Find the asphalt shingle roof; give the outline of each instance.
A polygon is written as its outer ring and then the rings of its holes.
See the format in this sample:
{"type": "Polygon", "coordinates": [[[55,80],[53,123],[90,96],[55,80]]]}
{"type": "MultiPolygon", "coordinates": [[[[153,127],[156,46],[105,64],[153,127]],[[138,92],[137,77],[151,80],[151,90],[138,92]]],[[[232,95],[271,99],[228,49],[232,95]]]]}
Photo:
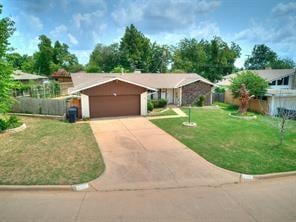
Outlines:
{"type": "MultiPolygon", "coordinates": [[[[269,82],[282,78],[283,78],[292,74],[296,73],[296,70],[294,69],[264,69],[262,70],[250,70],[269,82]]],[[[229,86],[231,83],[231,79],[235,77],[236,75],[241,73],[245,71],[244,69],[244,71],[240,71],[236,73],[231,74],[223,77],[223,79],[216,84],[218,85],[225,86],[229,86]]]]}
{"type": "Polygon", "coordinates": [[[17,71],[14,71],[12,75],[14,80],[32,80],[43,79],[47,79],[47,77],[45,76],[38,75],[26,73],[19,70],[15,70],[17,71]]]}
{"type": "Polygon", "coordinates": [[[109,81],[116,78],[120,79],[137,84],[145,86],[156,89],[165,88],[177,88],[195,81],[201,81],[211,85],[215,85],[214,84],[197,74],[193,73],[184,74],[176,73],[127,73],[123,74],[105,73],[88,73],[81,72],[77,73],[72,73],[71,75],[74,87],[69,91],[79,91],[79,89],[83,89],[98,84],[109,81]]]}

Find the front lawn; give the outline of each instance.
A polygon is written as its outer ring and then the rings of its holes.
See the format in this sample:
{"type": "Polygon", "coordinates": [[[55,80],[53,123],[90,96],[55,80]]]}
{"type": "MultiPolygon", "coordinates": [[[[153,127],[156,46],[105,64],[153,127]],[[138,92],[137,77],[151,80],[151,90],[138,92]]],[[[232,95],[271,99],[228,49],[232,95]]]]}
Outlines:
{"type": "MultiPolygon", "coordinates": [[[[233,111],[233,108],[225,106],[223,109],[192,109],[192,121],[196,122],[198,126],[195,128],[187,128],[181,125],[187,118],[164,119],[152,120],[152,122],[172,135],[194,151],[202,156],[209,161],[221,167],[238,172],[250,174],[262,174],[267,173],[289,171],[296,170],[296,121],[289,121],[289,129],[285,137],[284,145],[278,147],[279,137],[277,127],[277,121],[272,117],[258,115],[257,120],[243,120],[230,117],[228,113],[233,111]]],[[[187,112],[187,108],[182,111],[187,112]]]]}
{"type": "Polygon", "coordinates": [[[97,144],[93,135],[90,127],[88,123],[74,124],[70,124],[65,122],[35,118],[23,118],[20,119],[27,125],[27,129],[21,132],[13,134],[0,134],[0,184],[19,184],[26,185],[33,184],[37,185],[46,184],[52,185],[57,184],[75,184],[89,181],[97,177],[102,173],[104,166],[102,158],[97,144]]]}

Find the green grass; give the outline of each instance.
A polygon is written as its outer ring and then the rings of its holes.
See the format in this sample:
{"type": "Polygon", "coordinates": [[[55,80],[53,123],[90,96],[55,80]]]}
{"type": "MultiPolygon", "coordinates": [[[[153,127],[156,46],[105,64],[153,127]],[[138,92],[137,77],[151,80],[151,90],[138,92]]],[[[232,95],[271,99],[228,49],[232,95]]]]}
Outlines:
{"type": "MultiPolygon", "coordinates": [[[[192,109],[192,121],[197,123],[197,128],[187,128],[181,125],[187,118],[166,119],[152,120],[152,122],[175,137],[194,151],[202,156],[209,161],[221,167],[238,172],[250,174],[260,174],[276,172],[280,172],[296,170],[296,121],[288,121],[288,128],[283,145],[279,146],[279,136],[277,126],[279,120],[266,116],[257,115],[257,120],[244,120],[229,117],[229,113],[236,109],[225,105],[220,109],[192,109]]],[[[183,109],[186,113],[189,109],[183,109]]]]}
{"type": "Polygon", "coordinates": [[[231,115],[240,117],[244,117],[244,116],[248,117],[255,116],[255,114],[250,112],[247,112],[246,115],[241,115],[241,113],[239,112],[231,112],[231,115]]]}
{"type": "Polygon", "coordinates": [[[170,108],[168,110],[164,111],[163,110],[165,109],[161,108],[156,108],[158,109],[153,109],[153,111],[149,113],[149,116],[162,116],[173,115],[177,115],[177,113],[170,108]],[[164,112],[161,112],[162,111],[164,112]]]}
{"type": "Polygon", "coordinates": [[[0,184],[8,184],[37,185],[47,184],[49,185],[60,184],[75,184],[89,181],[99,176],[104,171],[104,164],[97,144],[93,135],[90,127],[88,123],[74,124],[70,124],[62,121],[33,118],[26,118],[24,117],[20,119],[28,126],[24,131],[13,134],[0,134],[0,184]]]}

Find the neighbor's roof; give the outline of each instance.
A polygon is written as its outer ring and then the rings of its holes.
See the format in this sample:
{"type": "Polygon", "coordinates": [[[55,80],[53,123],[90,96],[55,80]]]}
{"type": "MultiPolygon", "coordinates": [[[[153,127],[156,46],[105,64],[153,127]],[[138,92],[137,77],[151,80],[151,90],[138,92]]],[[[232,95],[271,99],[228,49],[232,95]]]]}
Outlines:
{"type": "MultiPolygon", "coordinates": [[[[292,74],[296,74],[296,70],[294,69],[264,69],[262,70],[249,70],[250,71],[256,73],[256,74],[269,82],[282,78],[283,78],[292,74]]],[[[248,70],[245,70],[243,70],[236,73],[231,74],[223,77],[223,79],[217,83],[217,85],[224,86],[229,86],[231,83],[231,79],[235,77],[236,77],[236,75],[248,70]]]]}
{"type": "Polygon", "coordinates": [[[136,73],[117,74],[111,73],[88,73],[80,72],[71,74],[72,79],[74,87],[70,89],[71,94],[72,93],[76,92],[102,84],[117,79],[128,82],[145,87],[149,89],[172,88],[177,88],[188,84],[193,82],[200,81],[211,85],[215,85],[213,83],[195,73],[184,74],[176,73],[136,73]]]}
{"type": "Polygon", "coordinates": [[[64,69],[59,69],[59,70],[51,74],[52,79],[53,78],[64,77],[70,77],[70,73],[68,72],[64,69]]]}
{"type": "Polygon", "coordinates": [[[37,75],[33,74],[25,73],[20,70],[15,70],[17,71],[14,71],[12,75],[14,80],[34,80],[43,79],[47,79],[47,77],[45,76],[37,75]]]}

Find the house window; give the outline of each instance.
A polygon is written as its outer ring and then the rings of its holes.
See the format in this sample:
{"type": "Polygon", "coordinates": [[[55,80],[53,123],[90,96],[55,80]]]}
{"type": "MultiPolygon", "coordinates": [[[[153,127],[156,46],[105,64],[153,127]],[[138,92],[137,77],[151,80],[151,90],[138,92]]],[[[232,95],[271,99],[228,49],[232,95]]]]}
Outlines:
{"type": "Polygon", "coordinates": [[[289,76],[288,76],[284,78],[283,79],[283,85],[288,85],[289,83],[289,76]]]}
{"type": "Polygon", "coordinates": [[[278,81],[277,79],[277,85],[283,85],[283,79],[279,79],[278,81]]]}
{"type": "Polygon", "coordinates": [[[273,82],[270,83],[268,84],[273,86],[276,85],[276,81],[271,81],[273,82]]]}

